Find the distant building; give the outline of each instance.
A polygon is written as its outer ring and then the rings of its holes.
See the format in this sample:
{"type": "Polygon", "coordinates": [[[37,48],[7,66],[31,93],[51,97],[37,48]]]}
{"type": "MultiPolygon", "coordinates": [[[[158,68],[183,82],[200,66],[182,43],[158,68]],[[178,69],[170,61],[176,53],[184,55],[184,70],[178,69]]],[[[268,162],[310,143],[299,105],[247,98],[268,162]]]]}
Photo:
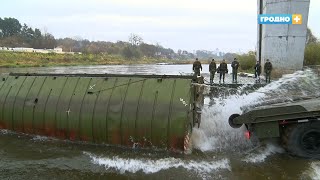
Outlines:
{"type": "Polygon", "coordinates": [[[45,49],[34,49],[33,53],[34,52],[39,53],[49,53],[49,50],[45,49]]]}
{"type": "Polygon", "coordinates": [[[0,47],[0,51],[8,51],[9,49],[10,48],[4,47],[0,47]]]}
{"type": "Polygon", "coordinates": [[[66,54],[74,54],[74,52],[63,52],[62,48],[58,47],[53,49],[37,49],[21,47],[10,48],[6,47],[0,47],[0,51],[5,51],[22,52],[39,53],[45,53],[45,54],[49,53],[66,54]]]}
{"type": "Polygon", "coordinates": [[[32,48],[18,47],[16,48],[12,48],[12,51],[17,52],[33,52],[34,49],[32,48]]]}
{"type": "Polygon", "coordinates": [[[55,48],[52,50],[56,53],[63,53],[62,48],[55,48]]]}

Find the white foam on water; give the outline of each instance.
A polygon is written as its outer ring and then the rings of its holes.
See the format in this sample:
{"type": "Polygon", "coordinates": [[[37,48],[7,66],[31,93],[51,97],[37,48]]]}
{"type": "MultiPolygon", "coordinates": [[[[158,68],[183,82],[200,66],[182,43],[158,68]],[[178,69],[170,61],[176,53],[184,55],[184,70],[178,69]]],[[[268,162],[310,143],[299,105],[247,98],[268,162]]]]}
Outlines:
{"type": "Polygon", "coordinates": [[[33,141],[46,141],[50,139],[52,139],[46,136],[43,136],[37,135],[32,138],[33,141]]]}
{"type": "Polygon", "coordinates": [[[259,163],[264,162],[267,157],[274,154],[279,153],[283,153],[284,151],[285,150],[276,145],[268,143],[266,147],[263,148],[258,150],[257,152],[253,153],[251,153],[245,157],[242,161],[244,161],[248,163],[259,163]]]}
{"type": "Polygon", "coordinates": [[[122,158],[117,156],[113,157],[99,157],[85,151],[84,154],[89,156],[94,164],[98,165],[103,166],[108,170],[113,169],[123,174],[127,172],[134,173],[141,171],[146,174],[150,174],[158,172],[163,170],[167,170],[173,168],[183,168],[189,171],[195,172],[203,176],[205,174],[211,173],[218,170],[226,169],[231,171],[229,159],[224,159],[211,162],[203,161],[195,161],[191,160],[189,161],[176,158],[166,158],[153,160],[149,159],[140,159],[122,158]]]}
{"type": "Polygon", "coordinates": [[[312,179],[317,180],[319,180],[320,178],[320,161],[316,162],[312,162],[311,165],[311,171],[312,169],[311,175],[310,175],[312,179]]]}
{"type": "Polygon", "coordinates": [[[252,143],[244,138],[244,127],[237,129],[231,128],[228,123],[228,118],[233,114],[242,114],[243,108],[248,107],[260,106],[267,101],[278,102],[290,101],[296,96],[320,96],[320,82],[317,76],[310,70],[306,70],[304,71],[298,71],[292,74],[285,75],[281,78],[249,94],[243,93],[241,95],[241,88],[239,89],[239,93],[225,98],[219,97],[213,99],[214,103],[211,107],[207,106],[203,108],[200,128],[195,127],[193,130],[192,137],[193,147],[202,151],[218,151],[228,149],[233,150],[237,150],[244,148],[252,147],[252,143]]]}
{"type": "Polygon", "coordinates": [[[4,129],[0,129],[0,134],[7,134],[11,133],[11,131],[4,129]]]}
{"type": "Polygon", "coordinates": [[[306,179],[319,180],[320,178],[320,161],[310,162],[310,167],[304,172],[302,174],[300,179],[306,179]]]}
{"type": "Polygon", "coordinates": [[[0,134],[5,134],[3,135],[10,134],[16,135],[20,138],[21,136],[24,137],[26,136],[29,137],[33,138],[30,140],[37,141],[41,141],[56,140],[54,137],[50,137],[38,135],[33,135],[22,133],[17,132],[9,130],[4,129],[0,129],[0,134]]]}

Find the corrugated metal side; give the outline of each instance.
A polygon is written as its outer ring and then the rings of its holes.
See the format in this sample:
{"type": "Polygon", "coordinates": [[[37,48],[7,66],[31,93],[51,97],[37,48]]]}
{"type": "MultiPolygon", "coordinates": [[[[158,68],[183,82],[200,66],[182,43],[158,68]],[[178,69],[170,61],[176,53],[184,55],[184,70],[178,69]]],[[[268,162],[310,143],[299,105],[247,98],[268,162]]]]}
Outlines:
{"type": "Polygon", "coordinates": [[[193,127],[193,117],[194,93],[195,87],[191,85],[191,79],[179,78],[127,77],[113,77],[58,76],[50,75],[46,76],[0,75],[0,128],[13,130],[26,133],[57,137],[61,139],[66,139],[118,145],[133,147],[153,147],[174,150],[183,150],[185,137],[189,129],[193,127]]]}

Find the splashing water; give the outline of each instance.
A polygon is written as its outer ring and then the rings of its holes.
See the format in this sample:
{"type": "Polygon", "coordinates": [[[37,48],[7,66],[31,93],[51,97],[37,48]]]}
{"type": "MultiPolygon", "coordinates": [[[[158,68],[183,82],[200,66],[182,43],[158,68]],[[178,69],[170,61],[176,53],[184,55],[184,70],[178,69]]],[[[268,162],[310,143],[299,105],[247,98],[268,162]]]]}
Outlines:
{"type": "Polygon", "coordinates": [[[320,162],[318,161],[319,162],[315,162],[311,163],[311,171],[310,178],[315,179],[313,180],[320,179],[320,162]]]}
{"type": "Polygon", "coordinates": [[[36,135],[31,139],[34,141],[47,141],[51,139],[54,139],[52,138],[44,136],[36,135]]]}
{"type": "Polygon", "coordinates": [[[242,160],[248,163],[257,163],[264,162],[265,159],[269,156],[276,153],[283,153],[284,151],[285,150],[273,144],[269,143],[268,143],[266,147],[262,149],[259,149],[258,152],[254,153],[251,153],[242,160]]]}
{"type": "Polygon", "coordinates": [[[0,134],[9,134],[11,132],[8,130],[4,129],[0,129],[0,134]]]}
{"type": "Polygon", "coordinates": [[[230,170],[229,160],[227,159],[218,160],[213,162],[208,162],[202,161],[198,162],[193,160],[187,161],[175,158],[166,158],[153,160],[149,159],[128,159],[117,157],[98,157],[88,152],[84,152],[84,154],[89,156],[94,164],[103,166],[107,169],[113,169],[123,174],[127,172],[134,173],[141,171],[147,174],[154,173],[158,172],[162,170],[167,170],[173,168],[183,168],[189,171],[193,171],[200,174],[205,173],[211,173],[218,170],[222,169],[226,169],[230,170]]]}
{"type": "Polygon", "coordinates": [[[312,162],[311,161],[310,166],[307,170],[303,172],[300,179],[306,179],[319,180],[320,178],[320,161],[314,161],[316,162],[312,162]]]}
{"type": "Polygon", "coordinates": [[[247,141],[243,135],[244,131],[243,127],[239,129],[234,129],[229,126],[228,119],[232,114],[241,114],[244,108],[251,108],[265,104],[270,104],[270,102],[280,102],[291,101],[299,97],[314,96],[320,96],[320,84],[319,77],[310,70],[308,69],[304,71],[298,71],[292,74],[285,75],[281,78],[253,92],[248,94],[241,92],[243,88],[239,88],[238,93],[225,98],[218,97],[213,99],[214,103],[212,107],[204,107],[202,113],[202,120],[199,130],[198,128],[194,128],[192,136],[193,147],[202,151],[216,151],[227,150],[238,151],[242,149],[246,149],[252,147],[251,141],[247,141]]]}

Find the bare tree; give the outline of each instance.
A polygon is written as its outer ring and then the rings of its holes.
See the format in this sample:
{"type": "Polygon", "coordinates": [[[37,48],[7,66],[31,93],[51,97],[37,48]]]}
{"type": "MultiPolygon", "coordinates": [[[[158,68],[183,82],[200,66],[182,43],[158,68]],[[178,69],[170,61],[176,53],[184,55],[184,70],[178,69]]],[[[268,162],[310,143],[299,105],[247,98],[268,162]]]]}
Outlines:
{"type": "Polygon", "coordinates": [[[83,38],[80,36],[78,35],[71,38],[74,40],[79,41],[83,41],[83,38]]]}
{"type": "Polygon", "coordinates": [[[139,36],[139,35],[131,33],[129,37],[129,41],[131,45],[135,46],[139,46],[143,41],[142,37],[139,36]]]}
{"type": "Polygon", "coordinates": [[[42,32],[43,36],[46,37],[48,33],[48,28],[45,26],[44,25],[42,32]]]}

